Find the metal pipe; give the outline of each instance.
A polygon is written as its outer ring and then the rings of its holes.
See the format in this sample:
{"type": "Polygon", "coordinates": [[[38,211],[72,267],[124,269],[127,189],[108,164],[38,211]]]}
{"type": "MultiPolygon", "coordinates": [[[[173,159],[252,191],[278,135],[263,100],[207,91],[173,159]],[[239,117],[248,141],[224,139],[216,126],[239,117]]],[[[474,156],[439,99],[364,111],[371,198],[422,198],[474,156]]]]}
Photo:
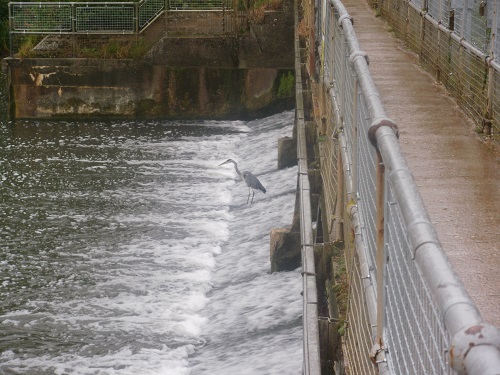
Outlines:
{"type": "MultiPolygon", "coordinates": [[[[381,126],[375,131],[376,143],[386,167],[390,182],[399,205],[400,211],[408,231],[409,241],[414,257],[439,309],[443,321],[449,334],[452,338],[465,332],[471,327],[484,324],[479,312],[455,274],[441,246],[434,228],[429,218],[413,177],[407,165],[395,134],[389,127],[381,126]]],[[[492,369],[500,374],[500,351],[498,347],[493,355],[486,356],[486,350],[482,354],[475,354],[481,357],[482,361],[474,361],[475,372],[469,373],[475,375],[491,373],[492,369]]],[[[468,366],[469,356],[463,356],[464,367],[468,366]]],[[[458,371],[462,362],[454,368],[458,371]]],[[[495,346],[494,342],[488,345],[495,346]]],[[[454,345],[458,344],[454,339],[454,345]]]]}
{"type": "Polygon", "coordinates": [[[385,243],[384,239],[385,227],[384,219],[385,201],[385,167],[380,153],[377,149],[376,184],[376,207],[377,211],[376,224],[376,228],[377,232],[376,237],[376,245],[377,249],[376,260],[377,270],[376,274],[377,286],[377,341],[383,348],[384,311],[385,305],[385,292],[384,294],[385,284],[384,272],[385,266],[385,243]]]}

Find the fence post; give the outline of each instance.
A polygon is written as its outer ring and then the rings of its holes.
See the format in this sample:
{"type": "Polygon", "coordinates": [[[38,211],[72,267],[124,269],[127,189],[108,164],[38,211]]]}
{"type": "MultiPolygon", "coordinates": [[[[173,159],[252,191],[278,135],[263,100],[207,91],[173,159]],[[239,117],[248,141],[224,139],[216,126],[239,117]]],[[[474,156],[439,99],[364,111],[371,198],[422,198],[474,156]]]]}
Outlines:
{"type": "Polygon", "coordinates": [[[384,291],[385,281],[384,277],[385,275],[385,227],[384,219],[385,199],[385,167],[380,152],[377,147],[376,170],[376,207],[377,209],[376,224],[377,235],[376,240],[377,253],[376,257],[377,271],[377,338],[377,342],[383,349],[383,341],[384,315],[385,295],[384,291]]]}
{"type": "Polygon", "coordinates": [[[466,29],[467,21],[466,23],[467,18],[468,6],[468,0],[464,0],[462,6],[463,4],[462,12],[462,16],[461,23],[460,28],[461,26],[460,34],[459,36],[464,39],[468,41],[470,41],[470,37],[468,40],[466,33],[466,29]]]}

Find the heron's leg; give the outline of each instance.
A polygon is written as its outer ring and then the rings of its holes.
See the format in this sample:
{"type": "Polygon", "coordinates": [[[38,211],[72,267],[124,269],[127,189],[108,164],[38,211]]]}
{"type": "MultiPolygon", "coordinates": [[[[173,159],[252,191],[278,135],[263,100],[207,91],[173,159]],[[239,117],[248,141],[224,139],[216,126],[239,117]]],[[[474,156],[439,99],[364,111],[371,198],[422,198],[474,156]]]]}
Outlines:
{"type": "Polygon", "coordinates": [[[250,195],[250,193],[252,189],[249,187],[249,193],[247,199],[247,205],[249,203],[250,195]]]}
{"type": "Polygon", "coordinates": [[[254,195],[255,195],[255,191],[252,189],[251,188],[253,195],[252,193],[252,198],[251,203],[253,203],[254,195]]]}

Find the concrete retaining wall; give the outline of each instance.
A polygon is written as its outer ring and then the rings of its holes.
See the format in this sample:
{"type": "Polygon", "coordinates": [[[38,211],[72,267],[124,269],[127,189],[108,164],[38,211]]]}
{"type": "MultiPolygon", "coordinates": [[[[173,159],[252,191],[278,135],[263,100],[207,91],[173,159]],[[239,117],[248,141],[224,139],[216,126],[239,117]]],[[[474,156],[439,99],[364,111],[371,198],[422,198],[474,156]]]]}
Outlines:
{"type": "Polygon", "coordinates": [[[290,97],[278,97],[280,83],[292,71],[288,69],[256,68],[240,69],[235,68],[193,67],[171,67],[163,65],[152,65],[131,60],[28,59],[16,67],[11,68],[11,116],[18,118],[82,117],[100,117],[153,118],[157,117],[172,118],[242,118],[255,117],[281,109],[289,108],[294,104],[290,97]]]}
{"type": "Polygon", "coordinates": [[[94,117],[202,119],[245,119],[265,116],[294,106],[294,90],[287,80],[294,76],[293,51],[293,18],[290,5],[285,1],[282,11],[269,13],[257,23],[252,21],[247,31],[243,35],[203,37],[161,38],[141,60],[125,59],[11,58],[5,60],[9,67],[10,118],[85,118],[94,117]],[[291,88],[283,91],[284,86],[291,88]]]}

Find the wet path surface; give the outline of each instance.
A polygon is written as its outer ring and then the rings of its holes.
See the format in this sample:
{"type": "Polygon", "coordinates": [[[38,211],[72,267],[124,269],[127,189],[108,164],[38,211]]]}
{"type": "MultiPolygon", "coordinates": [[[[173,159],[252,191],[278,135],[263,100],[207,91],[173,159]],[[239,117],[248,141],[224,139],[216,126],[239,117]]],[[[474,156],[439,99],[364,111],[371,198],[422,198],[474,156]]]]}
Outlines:
{"type": "Polygon", "coordinates": [[[416,56],[405,50],[404,45],[389,32],[389,27],[382,19],[375,17],[374,11],[362,0],[344,0],[345,7],[354,20],[354,26],[361,48],[370,57],[370,70],[388,116],[399,126],[401,146],[427,208],[431,220],[435,225],[442,245],[451,263],[469,294],[478,307],[484,320],[500,327],[500,279],[498,275],[500,265],[500,160],[473,132],[470,119],[460,110],[454,101],[430,75],[419,68],[416,56]]]}

